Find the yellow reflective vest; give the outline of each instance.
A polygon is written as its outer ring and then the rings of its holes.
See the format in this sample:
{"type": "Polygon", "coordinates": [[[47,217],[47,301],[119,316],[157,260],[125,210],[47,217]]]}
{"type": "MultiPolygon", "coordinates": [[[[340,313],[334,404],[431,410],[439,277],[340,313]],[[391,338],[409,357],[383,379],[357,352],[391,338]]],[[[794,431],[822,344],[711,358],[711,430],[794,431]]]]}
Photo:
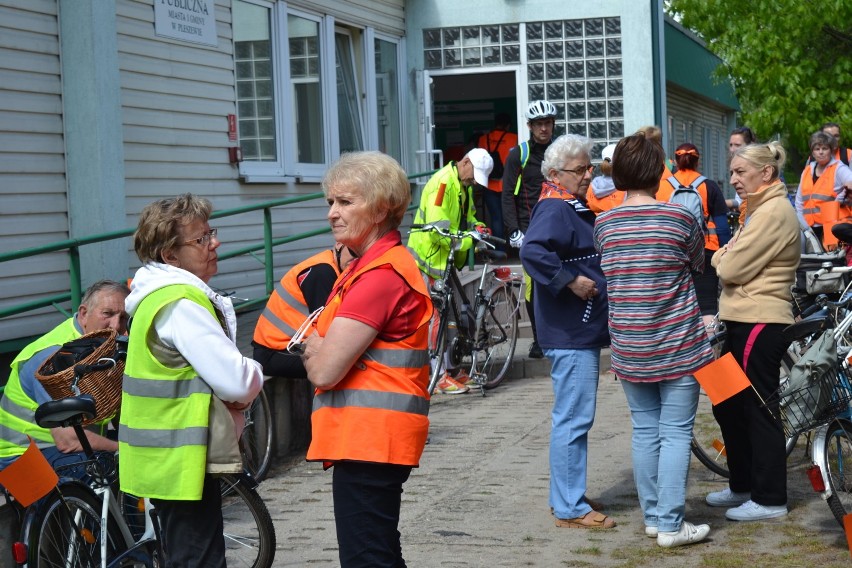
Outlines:
{"type": "Polygon", "coordinates": [[[130,333],[123,385],[119,434],[120,476],[120,490],[139,496],[171,500],[201,500],[206,465],[209,415],[212,391],[180,353],[158,343],[153,327],[154,318],[167,304],[186,298],[206,308],[213,319],[217,317],[213,305],[202,290],[189,285],[177,284],[158,289],[143,299],[134,315],[130,333]]]}
{"type": "Polygon", "coordinates": [[[317,332],[324,337],[347,291],[360,275],[370,270],[395,270],[414,292],[423,296],[428,306],[412,335],[395,341],[385,341],[377,337],[339,383],[329,390],[316,389],[312,414],[312,439],[307,455],[308,461],[327,461],[350,460],[376,463],[418,466],[428,432],[429,392],[428,324],[432,313],[430,296],[415,264],[402,246],[395,246],[338,283],[329,302],[317,320],[317,332]]]}
{"type": "Polygon", "coordinates": [[[22,388],[19,373],[22,366],[37,353],[52,346],[59,346],[81,336],[75,324],[74,317],[71,317],[40,338],[26,346],[11,363],[11,372],[0,402],[0,459],[23,454],[29,445],[28,435],[35,439],[39,448],[54,446],[55,442],[49,430],[37,426],[34,415],[39,404],[27,395],[22,388]]]}
{"type": "MultiPolygon", "coordinates": [[[[455,232],[462,230],[469,230],[482,223],[476,220],[473,201],[472,188],[466,188],[462,186],[455,162],[450,162],[432,176],[423,189],[419,205],[413,221],[414,224],[434,223],[442,228],[455,232]]],[[[450,254],[450,240],[431,232],[411,232],[407,246],[421,271],[435,279],[441,278],[450,254]]],[[[455,258],[456,266],[460,269],[473,242],[470,238],[464,238],[455,258]]]]}

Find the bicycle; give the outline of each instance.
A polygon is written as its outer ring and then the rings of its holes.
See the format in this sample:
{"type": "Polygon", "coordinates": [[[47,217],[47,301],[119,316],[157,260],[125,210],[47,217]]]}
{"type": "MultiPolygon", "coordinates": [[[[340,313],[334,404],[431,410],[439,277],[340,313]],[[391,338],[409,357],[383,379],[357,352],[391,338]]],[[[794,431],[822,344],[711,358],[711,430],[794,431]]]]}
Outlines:
{"type": "Polygon", "coordinates": [[[848,359],[852,353],[852,342],[848,333],[852,323],[852,295],[845,293],[839,302],[832,302],[822,295],[815,301],[825,309],[810,321],[798,322],[789,328],[791,334],[805,338],[814,346],[821,333],[813,333],[818,326],[822,333],[831,333],[838,349],[834,364],[827,372],[812,375],[805,387],[789,392],[782,387],[775,395],[781,402],[781,419],[788,436],[808,432],[811,437],[811,465],[806,471],[814,490],[822,495],[840,526],[844,526],[844,517],[852,511],[852,394],[852,373],[848,359]]]}
{"type": "MultiPolygon", "coordinates": [[[[58,474],[66,473],[72,468],[85,472],[85,482],[64,476],[51,494],[19,514],[22,521],[21,537],[14,547],[18,562],[25,566],[37,568],[78,566],[108,568],[123,566],[139,566],[152,567],[162,565],[155,509],[148,500],[117,491],[117,465],[114,453],[93,451],[82,428],[83,422],[95,416],[95,401],[91,395],[80,394],[77,384],[86,373],[103,369],[105,364],[115,364],[113,359],[91,365],[77,364],[74,369],[73,396],[44,403],[36,410],[36,421],[42,428],[73,427],[87,460],[56,467],[58,474]]],[[[220,476],[226,559],[229,565],[271,568],[275,552],[275,535],[273,523],[266,507],[256,490],[258,484],[248,473],[220,476]]]]}
{"type": "Polygon", "coordinates": [[[470,238],[486,247],[485,252],[506,243],[501,239],[475,231],[453,232],[434,224],[414,224],[410,232],[432,232],[450,241],[450,259],[440,278],[435,280],[430,291],[434,306],[439,315],[434,344],[429,350],[430,370],[429,393],[434,392],[442,373],[445,352],[451,368],[469,364],[470,386],[478,386],[484,397],[486,390],[495,388],[504,380],[511,365],[518,338],[518,322],[524,283],[522,276],[511,272],[510,267],[489,265],[494,255],[486,260],[471,304],[466,295],[452,260],[454,253],[460,250],[463,238],[470,238]]]}

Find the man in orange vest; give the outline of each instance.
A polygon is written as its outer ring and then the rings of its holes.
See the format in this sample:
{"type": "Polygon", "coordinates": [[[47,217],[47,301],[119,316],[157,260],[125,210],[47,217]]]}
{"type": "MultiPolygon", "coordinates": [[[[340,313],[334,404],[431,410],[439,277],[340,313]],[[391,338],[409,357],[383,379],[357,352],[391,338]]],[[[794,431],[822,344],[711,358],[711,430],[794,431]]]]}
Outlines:
{"type": "Polygon", "coordinates": [[[489,217],[486,221],[495,236],[505,238],[504,233],[501,197],[502,190],[503,164],[505,164],[510,150],[518,144],[518,135],[508,131],[511,121],[509,114],[505,113],[498,113],[495,117],[495,124],[494,129],[479,138],[478,146],[484,149],[495,158],[494,153],[496,152],[500,160],[494,159],[494,166],[489,176],[487,189],[483,194],[484,204],[489,217]]]}
{"type": "Polygon", "coordinates": [[[332,249],[323,251],[294,266],[283,277],[270,296],[265,309],[259,318],[255,330],[252,343],[254,347],[253,358],[263,366],[264,374],[289,378],[308,378],[300,356],[286,352],[287,343],[309,314],[325,304],[336,280],[353,258],[349,249],[338,242],[332,249]]]}
{"type": "Polygon", "coordinates": [[[837,142],[837,147],[834,153],[835,159],[842,161],[846,166],[850,166],[850,160],[852,160],[852,148],[843,147],[841,144],[841,130],[839,124],[832,122],[827,122],[821,128],[822,132],[829,134],[834,137],[837,142]]]}

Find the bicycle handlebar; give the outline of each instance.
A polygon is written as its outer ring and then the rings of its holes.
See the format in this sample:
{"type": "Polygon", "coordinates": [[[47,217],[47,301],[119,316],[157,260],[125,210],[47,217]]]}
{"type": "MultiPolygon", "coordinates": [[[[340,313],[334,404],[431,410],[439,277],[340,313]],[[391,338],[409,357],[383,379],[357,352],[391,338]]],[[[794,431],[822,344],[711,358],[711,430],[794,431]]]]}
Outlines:
{"type": "Polygon", "coordinates": [[[443,237],[459,240],[466,237],[470,237],[477,242],[483,242],[487,245],[495,249],[497,245],[504,246],[507,241],[501,238],[491,235],[483,234],[474,229],[469,231],[459,232],[453,232],[447,229],[442,228],[433,223],[427,223],[425,224],[412,224],[410,232],[434,232],[443,237]]]}

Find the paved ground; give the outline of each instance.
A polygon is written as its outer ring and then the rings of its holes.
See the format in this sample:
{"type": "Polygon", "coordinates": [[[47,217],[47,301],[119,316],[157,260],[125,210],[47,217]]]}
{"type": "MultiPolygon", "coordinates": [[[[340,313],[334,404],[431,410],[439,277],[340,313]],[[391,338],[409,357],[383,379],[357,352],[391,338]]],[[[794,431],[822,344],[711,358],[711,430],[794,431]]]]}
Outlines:
{"type": "MultiPolygon", "coordinates": [[[[785,518],[764,523],[737,524],[724,520],[723,511],[703,505],[703,494],[725,486],[694,459],[689,487],[687,519],[712,524],[710,541],[682,549],[664,550],[641,534],[643,527],[632,479],[629,438],[629,415],[622,390],[610,373],[603,373],[600,381],[597,419],[590,436],[590,470],[589,495],[608,504],[605,510],[620,523],[614,531],[594,531],[555,528],[547,503],[549,418],[552,395],[548,377],[513,379],[482,397],[474,394],[434,397],[431,412],[431,442],[426,448],[421,464],[404,487],[401,527],[404,555],[410,567],[631,566],[679,567],[684,566],[848,566],[850,558],[844,537],[826,505],[805,484],[803,450],[797,449],[789,461],[791,515],[785,518]]],[[[276,566],[337,566],[331,498],[331,476],[318,465],[298,460],[277,467],[260,488],[276,523],[278,542],[276,566]]]]}

